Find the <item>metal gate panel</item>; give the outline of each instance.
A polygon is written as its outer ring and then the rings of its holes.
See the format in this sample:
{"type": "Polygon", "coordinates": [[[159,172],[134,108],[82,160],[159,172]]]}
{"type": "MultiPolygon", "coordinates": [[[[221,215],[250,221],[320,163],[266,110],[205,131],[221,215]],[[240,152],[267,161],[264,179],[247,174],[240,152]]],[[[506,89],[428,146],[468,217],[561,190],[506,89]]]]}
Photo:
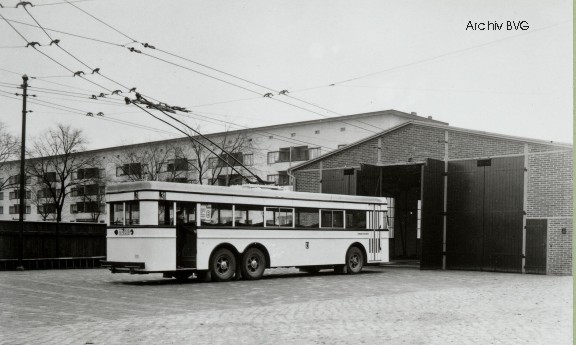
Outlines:
{"type": "Polygon", "coordinates": [[[478,169],[476,160],[472,161],[460,161],[450,162],[448,168],[447,211],[447,242],[446,269],[463,269],[482,270],[483,230],[484,170],[478,169]]]}
{"type": "Polygon", "coordinates": [[[443,258],[443,213],[444,191],[444,162],[438,160],[428,159],[426,163],[422,168],[421,198],[422,202],[421,219],[421,243],[422,249],[420,269],[441,269],[443,258]]]}
{"type": "Polygon", "coordinates": [[[356,176],[355,178],[356,171],[353,168],[347,169],[322,170],[322,193],[333,194],[337,194],[356,195],[356,176]]]}
{"type": "Polygon", "coordinates": [[[484,224],[483,270],[489,271],[512,272],[522,272],[522,243],[524,178],[524,157],[508,157],[491,159],[491,165],[485,167],[484,224]]]}
{"type": "Polygon", "coordinates": [[[446,267],[450,269],[462,269],[513,272],[521,272],[522,248],[524,157],[508,157],[483,160],[453,161],[448,164],[447,213],[447,252],[446,267]]]}
{"type": "Polygon", "coordinates": [[[526,223],[526,251],[525,272],[535,274],[546,274],[547,237],[547,219],[528,219],[526,223]]]}

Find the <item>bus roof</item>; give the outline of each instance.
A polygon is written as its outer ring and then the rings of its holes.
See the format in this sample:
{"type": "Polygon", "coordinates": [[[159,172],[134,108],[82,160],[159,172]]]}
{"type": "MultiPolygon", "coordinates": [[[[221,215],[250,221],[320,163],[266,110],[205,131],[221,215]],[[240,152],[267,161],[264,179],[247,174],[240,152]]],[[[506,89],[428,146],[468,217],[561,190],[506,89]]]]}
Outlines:
{"type": "Polygon", "coordinates": [[[207,185],[177,183],[171,182],[145,181],[129,182],[106,185],[106,194],[115,194],[127,192],[142,191],[161,191],[183,193],[205,194],[253,197],[284,199],[292,199],[316,201],[363,203],[385,204],[387,199],[377,197],[331,194],[301,192],[297,192],[285,190],[272,190],[268,187],[259,188],[255,187],[248,188],[240,186],[230,186],[232,187],[207,185]]]}

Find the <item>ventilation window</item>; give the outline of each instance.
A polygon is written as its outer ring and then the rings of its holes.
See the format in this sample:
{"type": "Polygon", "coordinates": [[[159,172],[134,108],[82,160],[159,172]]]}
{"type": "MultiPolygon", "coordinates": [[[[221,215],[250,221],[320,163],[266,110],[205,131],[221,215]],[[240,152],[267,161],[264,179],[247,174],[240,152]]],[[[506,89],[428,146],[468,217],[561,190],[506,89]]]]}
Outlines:
{"type": "Polygon", "coordinates": [[[346,131],[346,129],[347,128],[343,127],[341,128],[340,129],[341,133],[342,132],[346,131]]]}
{"type": "Polygon", "coordinates": [[[320,134],[320,130],[315,130],[315,134],[320,134]]]}
{"type": "Polygon", "coordinates": [[[295,137],[296,135],[296,133],[291,133],[291,137],[295,137]]]}

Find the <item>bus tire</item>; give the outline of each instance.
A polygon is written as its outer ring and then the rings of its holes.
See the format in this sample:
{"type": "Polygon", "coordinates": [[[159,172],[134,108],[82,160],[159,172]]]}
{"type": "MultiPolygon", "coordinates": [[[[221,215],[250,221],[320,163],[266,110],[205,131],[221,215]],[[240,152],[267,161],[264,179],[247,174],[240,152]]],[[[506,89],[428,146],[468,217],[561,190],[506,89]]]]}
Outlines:
{"type": "Polygon", "coordinates": [[[233,253],[229,250],[225,248],[220,248],[215,251],[212,256],[210,264],[210,269],[211,277],[213,281],[222,282],[231,280],[234,276],[236,269],[236,259],[233,253]]]}
{"type": "Polygon", "coordinates": [[[266,267],[266,257],[260,249],[256,248],[249,248],[242,256],[242,261],[240,266],[242,275],[243,278],[249,280],[257,280],[262,277],[266,267]]]}
{"type": "Polygon", "coordinates": [[[343,273],[350,274],[355,274],[360,273],[363,267],[364,259],[362,251],[357,247],[353,247],[349,248],[346,254],[346,262],[343,268],[344,268],[343,273]]]}

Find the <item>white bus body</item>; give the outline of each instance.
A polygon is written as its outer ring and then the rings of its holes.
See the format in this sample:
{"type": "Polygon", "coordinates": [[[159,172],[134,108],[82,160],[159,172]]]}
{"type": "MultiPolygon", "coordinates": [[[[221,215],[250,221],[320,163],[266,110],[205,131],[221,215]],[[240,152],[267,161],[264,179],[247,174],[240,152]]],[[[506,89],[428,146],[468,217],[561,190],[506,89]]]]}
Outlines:
{"type": "Polygon", "coordinates": [[[293,266],[312,271],[322,268],[332,268],[357,273],[353,262],[361,258],[360,269],[365,264],[388,262],[387,204],[385,198],[295,192],[255,188],[209,186],[161,182],[132,182],[108,186],[106,195],[108,220],[107,239],[107,260],[103,264],[115,272],[146,273],[163,273],[167,276],[187,277],[194,273],[222,280],[241,275],[250,279],[259,279],[264,268],[293,266]],[[185,225],[177,225],[178,218],[187,217],[185,225]],[[233,264],[234,273],[222,275],[233,264]],[[352,247],[357,248],[356,255],[349,253],[352,247]],[[222,254],[222,259],[213,257],[222,254]]]}

